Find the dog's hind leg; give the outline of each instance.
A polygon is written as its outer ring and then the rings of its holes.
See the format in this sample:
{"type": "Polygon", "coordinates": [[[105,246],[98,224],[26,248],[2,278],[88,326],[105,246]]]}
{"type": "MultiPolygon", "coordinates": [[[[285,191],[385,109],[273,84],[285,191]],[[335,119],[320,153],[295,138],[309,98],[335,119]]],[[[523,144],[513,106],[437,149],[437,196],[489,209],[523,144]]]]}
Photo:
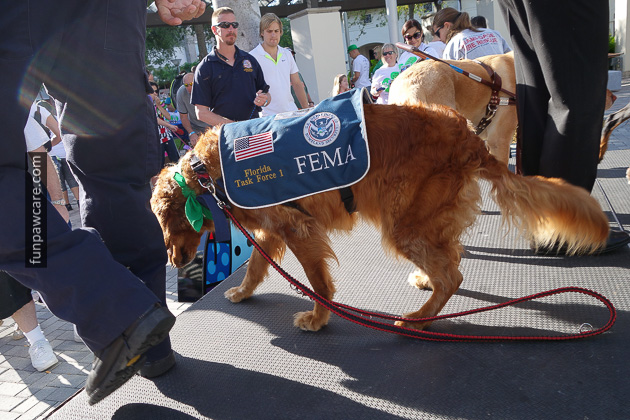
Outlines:
{"type": "MultiPolygon", "coordinates": [[[[425,247],[421,253],[428,256],[428,261],[421,261],[414,252],[401,253],[421,268],[409,276],[409,282],[417,287],[432,290],[432,295],[418,311],[404,314],[405,318],[415,319],[435,316],[439,313],[449,299],[458,289],[462,281],[463,277],[458,268],[459,262],[459,248],[457,243],[449,246],[425,247]]],[[[395,325],[418,329],[426,329],[432,322],[414,322],[398,321],[395,325]]]]}
{"type": "MultiPolygon", "coordinates": [[[[258,251],[254,250],[249,261],[246,274],[242,282],[239,286],[228,289],[223,296],[235,303],[239,302],[250,297],[258,286],[264,279],[268,271],[269,264],[258,251]]],[[[286,247],[284,243],[278,236],[259,230],[255,232],[255,239],[267,254],[278,263],[282,258],[286,247]]]]}
{"type": "Polygon", "coordinates": [[[491,123],[487,128],[487,137],[486,141],[489,150],[492,155],[507,166],[509,162],[510,148],[511,143],[515,130],[516,132],[517,119],[515,107],[510,107],[502,106],[497,112],[491,123]]]}

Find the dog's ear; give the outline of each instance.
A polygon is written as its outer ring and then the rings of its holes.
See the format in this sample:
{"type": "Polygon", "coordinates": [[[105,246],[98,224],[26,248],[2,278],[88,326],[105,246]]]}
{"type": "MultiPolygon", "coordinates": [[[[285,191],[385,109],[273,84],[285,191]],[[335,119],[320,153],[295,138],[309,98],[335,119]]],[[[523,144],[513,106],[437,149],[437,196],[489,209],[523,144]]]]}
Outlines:
{"type": "Polygon", "coordinates": [[[162,229],[166,248],[168,253],[169,263],[179,268],[189,262],[195,255],[203,231],[197,232],[193,229],[185,215],[185,207],[186,199],[183,195],[179,186],[173,178],[175,167],[168,167],[163,169],[159,176],[151,198],[151,207],[162,229]]]}

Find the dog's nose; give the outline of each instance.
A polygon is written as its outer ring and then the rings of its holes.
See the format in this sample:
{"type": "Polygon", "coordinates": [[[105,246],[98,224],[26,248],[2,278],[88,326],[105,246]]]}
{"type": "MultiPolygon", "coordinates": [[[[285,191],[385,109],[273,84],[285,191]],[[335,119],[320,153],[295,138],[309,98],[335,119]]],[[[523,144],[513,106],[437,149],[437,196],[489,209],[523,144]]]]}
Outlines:
{"type": "Polygon", "coordinates": [[[187,264],[191,259],[187,253],[186,251],[180,250],[180,260],[179,262],[181,266],[183,266],[187,264]]]}

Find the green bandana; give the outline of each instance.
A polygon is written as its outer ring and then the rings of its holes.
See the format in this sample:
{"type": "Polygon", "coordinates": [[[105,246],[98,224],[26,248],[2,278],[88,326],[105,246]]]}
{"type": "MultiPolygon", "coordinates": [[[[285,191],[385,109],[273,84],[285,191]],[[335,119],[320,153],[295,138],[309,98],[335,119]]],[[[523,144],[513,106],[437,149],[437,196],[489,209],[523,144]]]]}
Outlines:
{"type": "Polygon", "coordinates": [[[196,232],[199,232],[202,226],[204,217],[205,218],[212,221],[212,216],[210,210],[202,205],[199,201],[196,200],[196,194],[194,190],[188,187],[184,178],[179,172],[175,172],[173,178],[179,185],[181,187],[182,193],[186,198],[185,211],[186,216],[189,222],[196,232]]]}

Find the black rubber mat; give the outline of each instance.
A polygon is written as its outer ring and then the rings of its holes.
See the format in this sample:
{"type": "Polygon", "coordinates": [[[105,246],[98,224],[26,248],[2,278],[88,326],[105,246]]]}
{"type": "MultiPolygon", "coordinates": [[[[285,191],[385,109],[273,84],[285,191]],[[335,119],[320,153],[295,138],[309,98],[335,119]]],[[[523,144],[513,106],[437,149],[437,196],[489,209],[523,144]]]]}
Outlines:
{"type": "MultiPolygon", "coordinates": [[[[178,363],[171,372],[153,381],[137,377],[99,404],[90,408],[81,392],[49,417],[55,419],[352,419],[630,419],[630,366],[628,359],[630,352],[630,249],[595,257],[543,257],[532,254],[525,240],[504,229],[496,204],[485,198],[482,214],[463,239],[467,250],[460,266],[465,280],[442,313],[463,311],[558,287],[577,286],[594,290],[610,298],[618,310],[617,324],[606,334],[584,340],[557,342],[449,343],[422,341],[370,330],[332,315],[329,325],[315,334],[293,328],[293,313],[311,309],[311,301],[296,294],[276,272],[271,275],[250,300],[234,305],[222,297],[225,290],[239,284],[245,272],[242,268],[179,316],[171,336],[178,363]]],[[[334,267],[338,301],[395,315],[419,308],[431,293],[413,288],[405,281],[413,265],[384,256],[378,234],[371,227],[363,225],[351,236],[335,237],[333,243],[341,264],[334,267]]],[[[607,311],[596,301],[581,294],[548,298],[474,316],[434,322],[431,330],[465,334],[527,334],[550,335],[576,332],[587,322],[598,328],[607,318],[607,311]]],[[[630,161],[629,151],[610,151],[600,170],[601,183],[626,230],[630,222],[630,188],[622,174],[630,161]]],[[[282,266],[300,280],[306,279],[294,257],[289,252],[282,266]]],[[[594,194],[614,221],[603,194],[595,187],[594,194]]],[[[486,197],[488,184],[482,184],[486,197]]]]}

